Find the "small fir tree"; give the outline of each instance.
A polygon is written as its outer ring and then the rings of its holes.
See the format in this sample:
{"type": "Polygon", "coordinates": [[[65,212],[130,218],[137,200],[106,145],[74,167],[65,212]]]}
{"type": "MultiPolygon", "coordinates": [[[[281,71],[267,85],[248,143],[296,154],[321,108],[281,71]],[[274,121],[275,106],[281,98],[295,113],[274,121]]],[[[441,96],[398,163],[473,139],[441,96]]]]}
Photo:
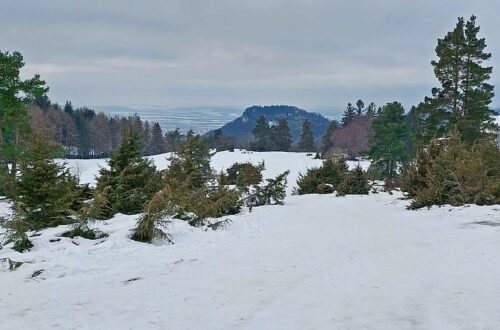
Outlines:
{"type": "Polygon", "coordinates": [[[16,196],[14,200],[15,219],[24,225],[26,230],[37,230],[70,222],[70,212],[71,206],[77,197],[77,180],[64,165],[57,163],[52,159],[60,153],[60,149],[54,144],[49,142],[39,135],[34,135],[20,161],[19,175],[16,179],[15,186],[16,196]]]}
{"type": "Polygon", "coordinates": [[[105,208],[108,212],[104,212],[103,216],[110,217],[119,212],[126,214],[133,214],[142,212],[144,203],[151,198],[154,193],[161,189],[162,182],[160,174],[157,171],[151,160],[141,158],[142,142],[140,134],[135,129],[130,129],[127,133],[125,138],[122,144],[118,150],[114,152],[108,161],[108,168],[102,168],[99,172],[99,176],[96,189],[98,193],[104,193],[108,203],[105,208]]]}
{"type": "Polygon", "coordinates": [[[370,187],[366,173],[362,169],[360,165],[357,165],[355,169],[349,172],[343,179],[338,188],[337,192],[339,196],[348,195],[365,195],[369,193],[370,187]]]}

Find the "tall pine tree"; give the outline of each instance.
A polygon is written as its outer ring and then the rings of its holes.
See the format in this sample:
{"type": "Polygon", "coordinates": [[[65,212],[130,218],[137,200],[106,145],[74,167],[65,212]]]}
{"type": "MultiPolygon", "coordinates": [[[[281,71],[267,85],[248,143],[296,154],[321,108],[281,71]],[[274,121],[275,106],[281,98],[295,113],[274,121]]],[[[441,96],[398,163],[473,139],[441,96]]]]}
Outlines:
{"type": "Polygon", "coordinates": [[[292,143],[292,138],[290,129],[287,122],[286,118],[281,118],[278,123],[278,125],[272,127],[272,141],[274,145],[271,150],[282,151],[290,151],[292,143]]]}
{"type": "Polygon", "coordinates": [[[433,136],[440,137],[449,136],[456,126],[462,140],[470,144],[479,138],[486,136],[493,123],[492,112],[489,108],[494,94],[492,85],[488,84],[493,68],[481,65],[492,56],[485,51],[486,45],[484,38],[478,38],[479,28],[476,24],[476,17],[472,16],[466,23],[463,18],[459,18],[454,30],[447,33],[443,39],[438,39],[436,50],[437,60],[432,61],[435,74],[441,86],[432,90],[432,97],[427,98],[418,108],[419,115],[422,119],[422,125],[424,129],[422,133],[423,142],[427,143],[433,136]]]}
{"type": "Polygon", "coordinates": [[[297,147],[298,151],[307,152],[311,152],[315,151],[314,138],[312,127],[312,125],[307,119],[303,121],[302,126],[302,130],[300,138],[300,140],[297,147]]]}
{"type": "Polygon", "coordinates": [[[24,65],[23,56],[18,52],[9,53],[0,51],[0,194],[2,190],[12,196],[12,190],[7,187],[7,182],[13,182],[17,171],[17,160],[21,153],[23,139],[30,128],[26,105],[36,98],[44,95],[48,90],[43,81],[38,74],[31,78],[26,80],[20,79],[20,72],[24,65]],[[7,180],[6,174],[8,171],[7,166],[7,162],[11,163],[10,173],[11,175],[11,180],[7,180]]]}
{"type": "Polygon", "coordinates": [[[260,116],[257,121],[256,125],[252,131],[253,135],[254,135],[255,139],[251,146],[252,149],[258,151],[263,151],[267,149],[269,145],[270,139],[269,132],[270,134],[269,126],[264,116],[260,116]]]}

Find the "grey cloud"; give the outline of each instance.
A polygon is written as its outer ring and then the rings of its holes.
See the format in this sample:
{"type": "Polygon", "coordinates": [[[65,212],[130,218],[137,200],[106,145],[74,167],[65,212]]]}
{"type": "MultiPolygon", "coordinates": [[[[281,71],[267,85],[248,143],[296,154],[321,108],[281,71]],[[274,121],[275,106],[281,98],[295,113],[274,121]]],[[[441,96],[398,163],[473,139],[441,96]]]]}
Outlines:
{"type": "MultiPolygon", "coordinates": [[[[380,103],[397,99],[409,106],[421,100],[435,83],[430,62],[433,57],[436,40],[453,27],[457,17],[476,14],[494,58],[490,64],[500,69],[500,45],[496,33],[500,27],[497,15],[500,10],[500,3],[496,0],[469,1],[461,0],[426,0],[404,1],[398,0],[358,1],[336,0],[300,0],[294,1],[272,0],[237,1],[226,0],[210,1],[177,0],[161,1],[129,1],[5,0],[0,5],[1,50],[21,50],[27,61],[26,74],[40,72],[51,88],[50,97],[58,103],[70,98],[76,104],[99,105],[231,105],[242,106],[269,103],[290,103],[306,107],[317,106],[342,106],[357,96],[380,103]]],[[[500,84],[499,75],[494,71],[493,84],[500,84]]]]}

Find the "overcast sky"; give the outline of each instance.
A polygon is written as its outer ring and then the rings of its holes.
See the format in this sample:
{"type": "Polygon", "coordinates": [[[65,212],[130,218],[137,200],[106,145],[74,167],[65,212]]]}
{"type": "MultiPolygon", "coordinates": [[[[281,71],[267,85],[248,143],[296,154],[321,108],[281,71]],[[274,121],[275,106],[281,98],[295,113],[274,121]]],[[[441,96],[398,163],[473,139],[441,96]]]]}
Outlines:
{"type": "MultiPolygon", "coordinates": [[[[417,103],[430,93],[430,88],[436,84],[430,63],[434,57],[435,41],[455,26],[457,16],[476,14],[493,59],[489,63],[495,67],[492,83],[500,86],[500,0],[360,0],[306,0],[294,1],[260,0],[243,1],[229,0],[151,0],[135,1],[113,0],[54,0],[46,1],[0,0],[0,50],[21,50],[27,63],[25,74],[40,73],[50,87],[49,98],[60,103],[71,99],[75,105],[169,106],[218,106],[227,105],[244,107],[255,104],[289,104],[309,108],[321,106],[342,107],[349,101],[359,98],[380,104],[398,99],[407,106],[417,103]]],[[[495,106],[500,104],[497,96],[495,106]]]]}

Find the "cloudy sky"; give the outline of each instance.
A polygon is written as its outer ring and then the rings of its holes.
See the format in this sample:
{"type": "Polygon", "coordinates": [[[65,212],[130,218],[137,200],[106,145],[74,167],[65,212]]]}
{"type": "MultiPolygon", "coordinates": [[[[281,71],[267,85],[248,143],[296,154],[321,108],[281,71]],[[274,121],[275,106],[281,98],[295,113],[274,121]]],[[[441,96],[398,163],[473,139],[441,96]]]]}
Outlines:
{"type": "MultiPolygon", "coordinates": [[[[493,57],[490,63],[500,72],[500,0],[376,0],[255,0],[247,1],[225,0],[153,0],[135,1],[113,0],[53,0],[47,1],[2,0],[0,4],[0,50],[19,50],[24,54],[27,64],[25,74],[40,73],[51,88],[49,96],[54,101],[61,103],[68,99],[77,105],[161,106],[247,106],[255,104],[292,104],[306,108],[321,107],[342,107],[349,101],[359,98],[379,104],[394,100],[402,101],[406,106],[419,102],[436,83],[430,65],[437,39],[453,28],[458,16],[476,15],[493,57]]],[[[500,74],[495,71],[491,82],[500,87],[500,74]]],[[[495,106],[500,104],[497,96],[495,106]]]]}

